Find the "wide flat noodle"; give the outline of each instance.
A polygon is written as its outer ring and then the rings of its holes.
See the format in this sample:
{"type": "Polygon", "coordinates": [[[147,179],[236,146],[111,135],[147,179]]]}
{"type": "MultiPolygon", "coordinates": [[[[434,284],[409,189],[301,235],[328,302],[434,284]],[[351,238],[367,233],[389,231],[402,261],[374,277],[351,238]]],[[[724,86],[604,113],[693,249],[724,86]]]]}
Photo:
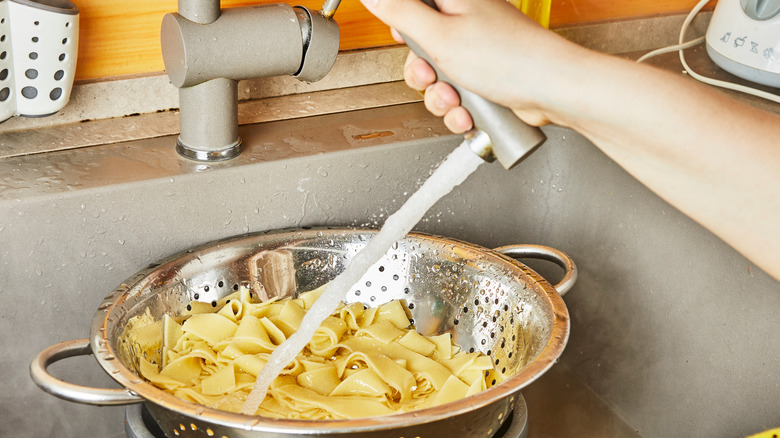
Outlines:
{"type": "MultiPolygon", "coordinates": [[[[393,301],[374,308],[365,308],[361,303],[345,304],[325,320],[308,345],[282,372],[272,383],[256,414],[276,418],[326,420],[386,415],[434,406],[472,395],[487,388],[487,375],[500,378],[500,374],[494,372],[491,359],[483,354],[462,352],[447,333],[436,336],[422,336],[410,326],[409,312],[403,301],[393,301]]],[[[154,321],[148,313],[129,322],[123,337],[140,348],[149,359],[139,358],[138,371],[148,381],[182,399],[219,409],[240,412],[259,372],[265,365],[274,349],[297,330],[304,315],[322,291],[323,287],[293,299],[257,301],[257,296],[244,287],[221,300],[215,306],[210,303],[193,303],[178,317],[165,316],[161,321],[154,321]]]]}
{"type": "Polygon", "coordinates": [[[238,327],[235,322],[219,314],[197,314],[186,320],[182,326],[182,330],[187,334],[191,334],[196,336],[213,345],[220,341],[233,335],[238,327]]]}
{"type": "Polygon", "coordinates": [[[287,385],[276,389],[274,392],[281,400],[287,400],[298,408],[312,407],[324,410],[332,414],[335,419],[358,418],[392,414],[396,413],[383,403],[362,397],[356,396],[345,396],[341,397],[329,396],[323,396],[315,392],[296,385],[287,385]]]}

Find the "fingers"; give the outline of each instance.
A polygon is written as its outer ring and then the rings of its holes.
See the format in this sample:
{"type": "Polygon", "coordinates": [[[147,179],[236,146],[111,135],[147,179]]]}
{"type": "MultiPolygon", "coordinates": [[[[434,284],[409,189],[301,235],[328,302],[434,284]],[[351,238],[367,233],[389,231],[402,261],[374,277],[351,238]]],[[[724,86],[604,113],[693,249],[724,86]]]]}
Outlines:
{"type": "MultiPolygon", "coordinates": [[[[424,60],[418,57],[414,53],[410,53],[404,67],[404,77],[406,82],[410,87],[419,91],[425,90],[424,100],[427,109],[436,116],[442,117],[446,127],[455,133],[463,133],[471,129],[473,125],[472,118],[466,109],[461,106],[458,94],[450,85],[436,81],[436,74],[433,68],[424,60]]],[[[443,24],[438,20],[442,17],[439,12],[429,7],[418,0],[361,0],[364,6],[386,24],[390,26],[394,40],[403,42],[402,34],[407,36],[424,45],[423,38],[437,35],[436,26],[443,24]]],[[[437,0],[440,8],[445,0],[437,0]]]]}
{"type": "Polygon", "coordinates": [[[460,105],[460,99],[458,93],[448,84],[441,82],[436,82],[426,88],[424,98],[425,106],[432,114],[442,117],[444,122],[448,129],[457,134],[463,133],[469,131],[473,126],[472,118],[466,109],[460,105]]]}
{"type": "Polygon", "coordinates": [[[434,115],[440,117],[444,116],[450,110],[460,105],[460,101],[459,96],[455,90],[448,84],[441,82],[437,82],[425,88],[424,100],[426,108],[434,115]]]}
{"type": "Polygon", "coordinates": [[[444,122],[448,129],[457,134],[469,131],[473,125],[472,119],[467,110],[460,105],[460,98],[456,90],[448,84],[443,82],[436,82],[436,73],[426,61],[410,52],[404,68],[404,77],[407,84],[412,88],[420,91],[425,89],[424,98],[424,103],[429,112],[439,117],[443,117],[444,122]]]}
{"type": "Polygon", "coordinates": [[[446,127],[455,134],[462,134],[472,129],[473,127],[473,121],[467,110],[463,106],[459,106],[452,109],[445,114],[443,120],[446,127]]]}
{"type": "Polygon", "coordinates": [[[396,29],[392,28],[391,29],[391,34],[394,40],[399,43],[405,43],[402,36],[401,35],[396,29]]]}
{"type": "Polygon", "coordinates": [[[424,60],[418,57],[412,52],[410,52],[407,58],[404,68],[404,77],[405,81],[410,88],[420,91],[424,90],[436,81],[436,74],[432,67],[424,60]]]}

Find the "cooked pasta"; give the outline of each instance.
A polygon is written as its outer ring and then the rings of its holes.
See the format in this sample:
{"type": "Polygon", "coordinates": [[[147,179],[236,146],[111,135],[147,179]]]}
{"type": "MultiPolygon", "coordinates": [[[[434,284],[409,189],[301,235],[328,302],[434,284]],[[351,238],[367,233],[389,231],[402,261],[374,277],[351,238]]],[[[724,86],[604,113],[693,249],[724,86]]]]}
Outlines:
{"type": "MultiPolygon", "coordinates": [[[[267,417],[297,419],[344,419],[392,414],[435,406],[469,396],[487,388],[489,380],[502,377],[493,371],[492,360],[483,354],[465,352],[453,343],[449,333],[436,336],[423,336],[411,328],[407,310],[401,301],[392,301],[374,308],[366,308],[360,303],[343,305],[323,322],[308,345],[273,382],[256,414],[267,417]]],[[[255,302],[249,289],[243,288],[220,301],[219,306],[194,302],[180,318],[164,317],[162,323],[154,321],[148,314],[133,318],[125,330],[124,339],[145,352],[137,357],[140,374],[151,383],[179,398],[226,411],[240,412],[260,370],[266,363],[272,351],[297,329],[303,316],[321,292],[322,288],[302,294],[299,298],[255,302]]]]}

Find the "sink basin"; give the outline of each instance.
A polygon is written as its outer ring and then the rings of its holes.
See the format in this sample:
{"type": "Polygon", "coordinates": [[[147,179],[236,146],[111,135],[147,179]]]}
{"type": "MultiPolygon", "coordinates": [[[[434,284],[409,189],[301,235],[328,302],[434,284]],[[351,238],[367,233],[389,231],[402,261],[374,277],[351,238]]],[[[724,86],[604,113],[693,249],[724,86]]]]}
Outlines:
{"type": "MultiPolygon", "coordinates": [[[[237,159],[224,163],[200,164],[176,156],[173,136],[0,160],[0,290],[5,303],[0,310],[0,350],[5,352],[0,390],[0,436],[122,436],[124,409],[83,406],[62,401],[40,391],[31,381],[26,367],[37,352],[59,341],[87,337],[92,314],[105,295],[132,274],[160,258],[207,241],[252,231],[319,225],[378,227],[416,189],[434,167],[459,141],[417,103],[241,127],[247,150],[237,159]]],[[[577,285],[565,298],[573,319],[570,343],[561,359],[566,375],[592,395],[582,400],[599,400],[617,425],[614,435],[740,437],[777,424],[780,407],[780,317],[780,286],[725,244],[644,188],[576,132],[556,127],[546,127],[547,143],[512,171],[488,163],[430,211],[416,229],[492,247],[514,243],[537,243],[559,248],[574,258],[581,272],[577,285]]],[[[556,436],[550,418],[535,423],[533,399],[550,416],[577,418],[586,403],[554,404],[554,397],[564,397],[568,387],[541,381],[527,396],[531,421],[529,437],[556,436]]],[[[66,360],[52,371],[78,384],[109,385],[110,380],[90,358],[66,360]]],[[[559,273],[541,263],[532,267],[552,279],[559,273]]]]}

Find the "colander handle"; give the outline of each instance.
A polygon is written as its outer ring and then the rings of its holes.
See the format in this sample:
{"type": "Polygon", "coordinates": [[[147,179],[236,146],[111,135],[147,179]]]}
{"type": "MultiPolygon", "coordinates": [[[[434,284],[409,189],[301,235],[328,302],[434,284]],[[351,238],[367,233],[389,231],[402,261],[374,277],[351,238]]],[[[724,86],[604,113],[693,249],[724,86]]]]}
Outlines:
{"type": "Polygon", "coordinates": [[[566,254],[554,248],[541,245],[521,244],[523,245],[509,245],[496,248],[493,250],[515,259],[526,258],[547,260],[554,263],[563,268],[565,272],[564,276],[554,287],[562,297],[574,286],[578,273],[576,266],[571,258],[566,254]]]}
{"type": "Polygon", "coordinates": [[[84,404],[104,406],[109,405],[122,405],[143,402],[143,398],[126,389],[92,388],[65,382],[54,377],[47,370],[48,366],[63,359],[76,356],[91,355],[92,351],[88,339],[82,339],[62,342],[49,347],[38,354],[30,366],[31,377],[35,384],[45,391],[60,398],[70,401],[84,404]]]}

